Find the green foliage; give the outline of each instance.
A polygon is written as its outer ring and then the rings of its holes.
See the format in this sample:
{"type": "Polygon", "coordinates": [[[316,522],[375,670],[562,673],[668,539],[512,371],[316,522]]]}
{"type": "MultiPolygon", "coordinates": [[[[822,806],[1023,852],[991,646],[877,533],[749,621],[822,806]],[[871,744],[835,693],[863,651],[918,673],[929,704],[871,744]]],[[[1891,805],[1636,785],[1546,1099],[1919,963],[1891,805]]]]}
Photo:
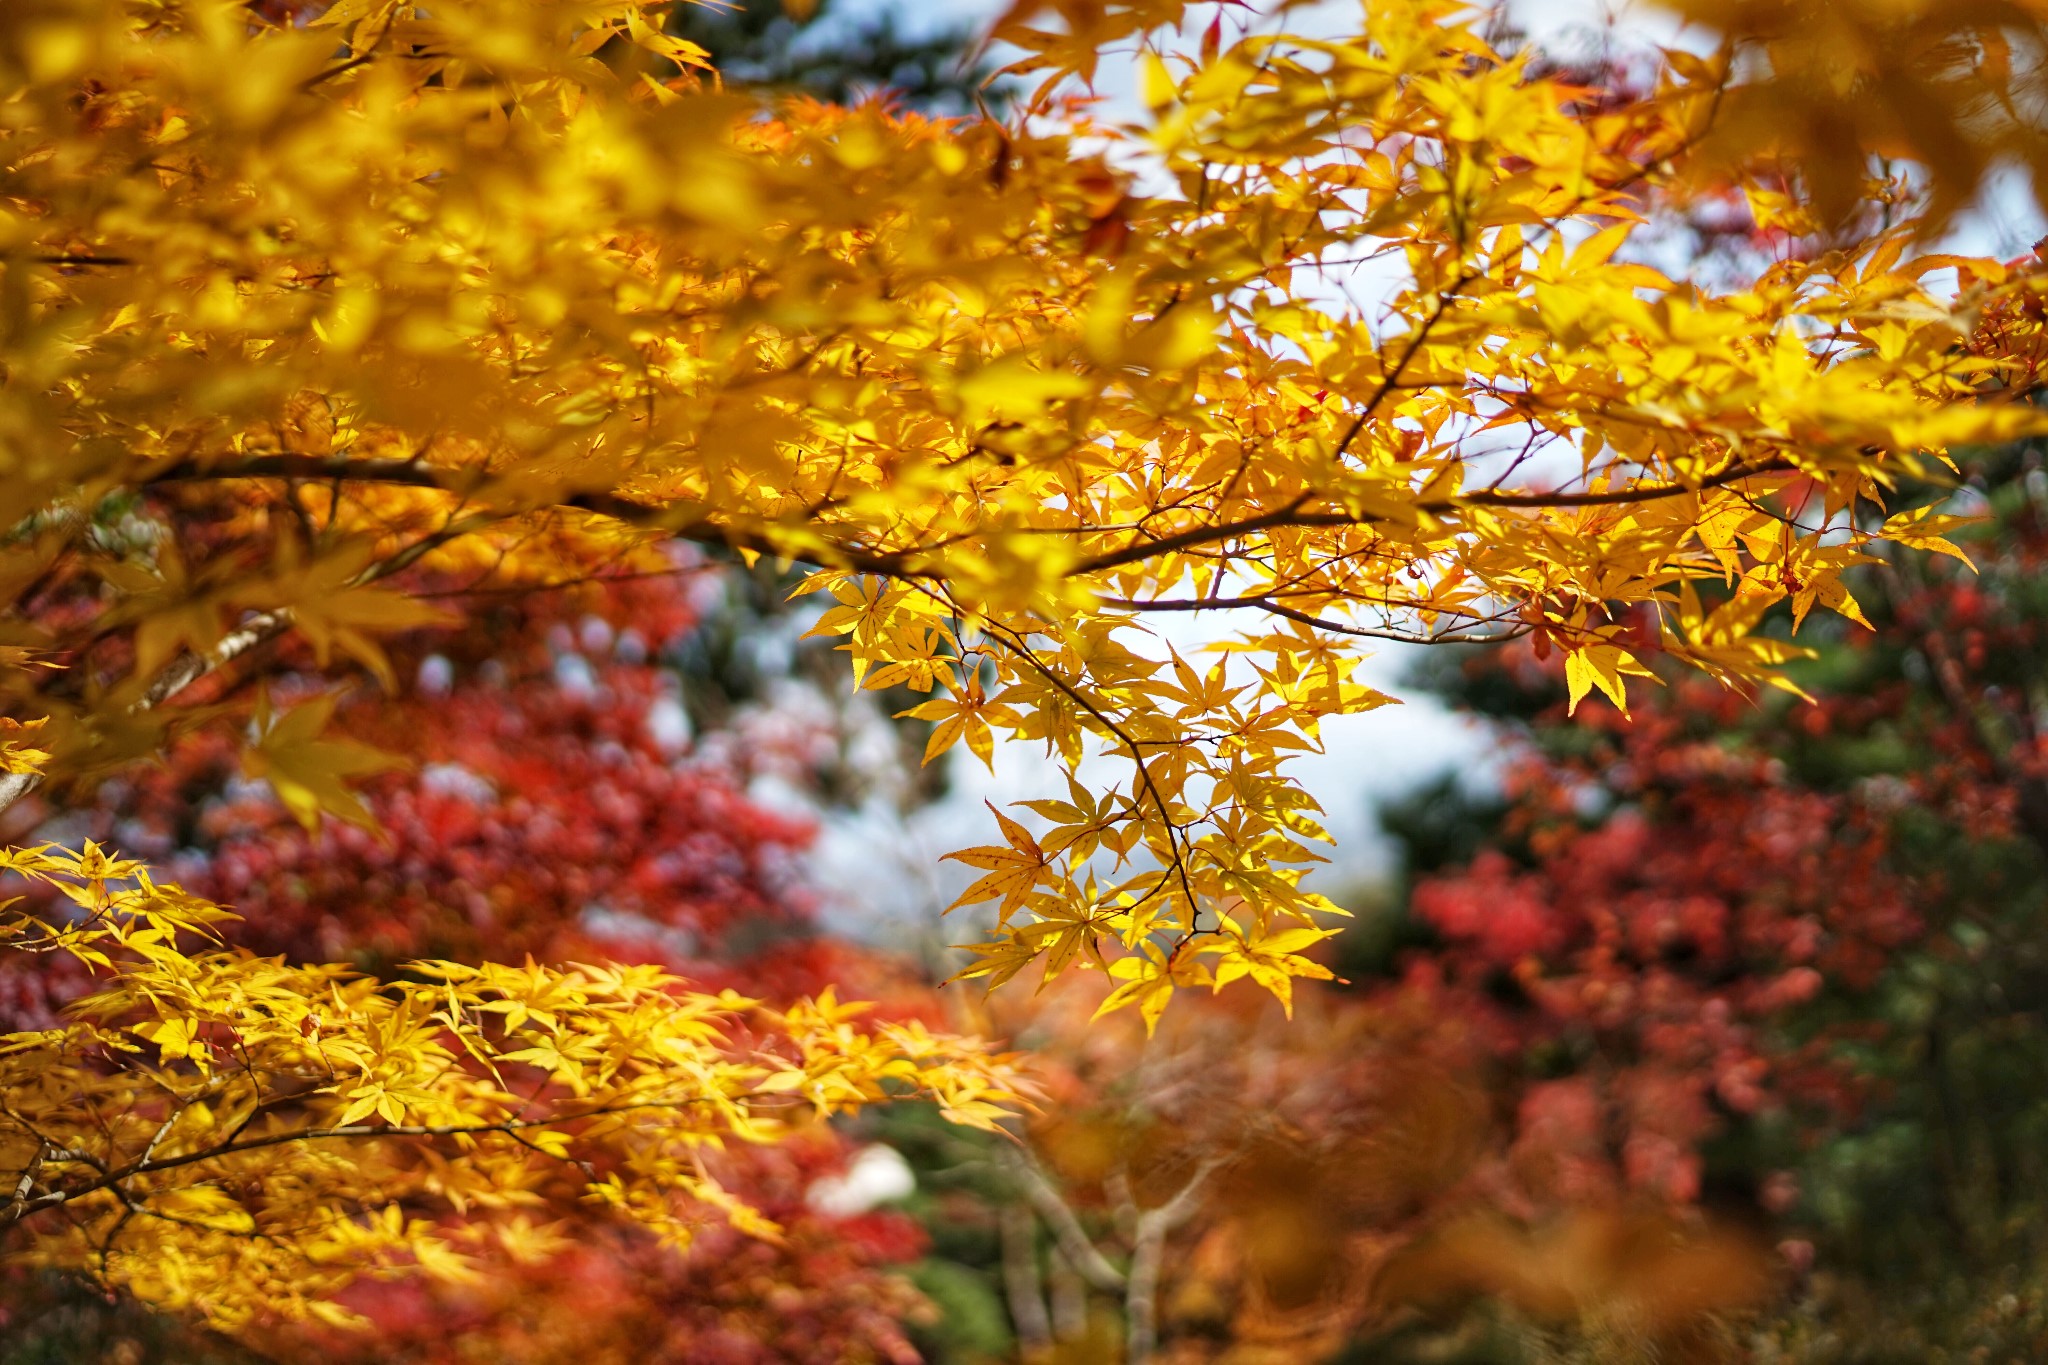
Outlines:
{"type": "Polygon", "coordinates": [[[910,1278],[917,1288],[931,1300],[937,1312],[937,1320],[914,1334],[935,1365],[1007,1359],[1015,1345],[993,1274],[949,1259],[929,1258],[911,1267],[910,1278]]]}
{"type": "Polygon", "coordinates": [[[15,1273],[6,1286],[6,1319],[0,1323],[0,1365],[267,1365],[260,1358],[230,1342],[172,1318],[150,1312],[129,1299],[110,1299],[75,1279],[51,1273],[15,1273]]]}

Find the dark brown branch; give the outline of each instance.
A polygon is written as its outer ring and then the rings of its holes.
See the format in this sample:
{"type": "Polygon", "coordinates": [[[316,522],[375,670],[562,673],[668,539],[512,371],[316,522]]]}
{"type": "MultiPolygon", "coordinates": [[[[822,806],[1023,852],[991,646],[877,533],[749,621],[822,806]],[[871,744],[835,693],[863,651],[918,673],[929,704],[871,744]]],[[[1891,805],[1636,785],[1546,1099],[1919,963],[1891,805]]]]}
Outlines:
{"type": "Polygon", "coordinates": [[[1477,277],[1467,273],[1437,295],[1435,308],[1417,329],[1393,367],[1385,373],[1379,384],[1356,415],[1335,448],[1333,458],[1340,461],[1387,397],[1400,386],[1401,377],[1427,340],[1432,331],[1449,310],[1453,298],[1477,277]]]}
{"type": "Polygon", "coordinates": [[[1795,467],[1785,460],[1779,459],[1735,466],[1694,483],[1672,483],[1635,486],[1616,490],[1582,493],[1511,493],[1484,491],[1441,502],[1419,505],[1424,512],[1439,512],[1465,506],[1552,508],[1632,504],[1716,488],[1751,477],[1795,472],[1795,467]]]}
{"type": "MultiPolygon", "coordinates": [[[[1455,634],[1463,625],[1439,633],[1429,634],[1363,627],[1321,618],[1274,601],[1271,595],[1246,595],[1226,598],[1162,599],[1151,600],[1108,598],[1097,599],[1105,607],[1142,613],[1159,612],[1196,612],[1220,609],[1254,608],[1335,633],[1399,643],[1432,644],[1472,644],[1499,643],[1521,637],[1527,630],[1519,627],[1499,634],[1480,636],[1455,634]]],[[[1501,619],[1475,617],[1473,623],[1501,619]]]]}
{"type": "MultiPolygon", "coordinates": [[[[1080,576],[1143,561],[1180,550],[1231,539],[1263,530],[1309,524],[1335,524],[1303,521],[1299,510],[1311,497],[1305,493],[1274,511],[1222,525],[1197,527],[1183,532],[1136,543],[1094,557],[1072,568],[1069,576],[1080,576]]],[[[1369,517],[1347,517],[1344,521],[1365,524],[1377,519],[1369,517]]]]}
{"type": "MultiPolygon", "coordinates": [[[[1781,460],[1738,465],[1695,482],[1651,484],[1613,490],[1580,493],[1552,492],[1511,493],[1488,491],[1416,504],[1418,513],[1439,515],[1474,506],[1535,509],[1632,504],[1700,492],[1752,477],[1793,471],[1793,466],[1781,460]]],[[[1070,570],[1071,575],[1083,575],[1142,561],[1168,553],[1271,529],[1375,525],[1382,517],[1344,512],[1305,513],[1298,510],[1309,498],[1305,493],[1274,511],[1220,525],[1197,527],[1169,536],[1133,544],[1088,560],[1070,570]]]]}
{"type": "MultiPolygon", "coordinates": [[[[518,1131],[556,1126],[609,1115],[653,1109],[677,1109],[710,1101],[703,1098],[602,1106],[578,1113],[530,1119],[510,1119],[486,1123],[438,1125],[386,1125],[354,1124],[322,1129],[303,1129],[226,1143],[218,1146],[158,1159],[138,1160],[115,1170],[84,1152],[57,1149],[44,1138],[45,1148],[55,1150],[55,1159],[79,1161],[101,1172],[99,1179],[15,1203],[0,1215],[0,1226],[6,1226],[33,1212],[66,1204],[106,1190],[127,1201],[123,1186],[129,1179],[295,1142],[340,1139],[461,1136],[497,1134],[516,1137],[518,1131]]],[[[26,1123],[9,1113],[25,1129],[35,1135],[26,1123]]]]}
{"type": "MultiPolygon", "coordinates": [[[[443,469],[413,460],[341,460],[288,454],[251,457],[228,465],[185,461],[159,470],[144,480],[149,484],[215,480],[280,479],[322,479],[416,487],[482,500],[492,481],[488,472],[443,469]]],[[[778,556],[790,554],[789,547],[772,534],[720,522],[709,510],[689,504],[652,505],[601,492],[575,493],[549,505],[593,513],[690,541],[778,556]]],[[[1070,576],[1081,576],[1271,529],[1371,525],[1382,519],[1368,514],[1302,512],[1312,495],[1306,491],[1271,512],[1142,541],[1085,560],[1068,571],[1070,576]]],[[[1632,504],[1692,493],[1763,475],[1792,472],[1793,467],[1782,459],[1735,466],[1695,482],[1665,483],[1586,493],[1485,491],[1416,505],[1419,513],[1438,515],[1473,506],[1534,509],[1632,504]]],[[[936,568],[917,562],[924,551],[886,551],[842,544],[813,559],[829,566],[899,578],[941,577],[936,568]]]]}
{"type": "MultiPolygon", "coordinates": [[[[231,463],[180,462],[155,471],[143,480],[148,486],[182,482],[305,479],[352,483],[372,483],[434,490],[479,502],[487,502],[494,482],[490,471],[451,469],[408,459],[352,460],[281,454],[245,458],[231,463]]],[[[789,546],[768,532],[721,523],[710,510],[687,502],[657,506],[602,492],[581,492],[541,505],[590,513],[685,540],[774,556],[790,555],[789,546]]],[[[912,552],[874,550],[856,546],[835,546],[818,560],[832,566],[899,578],[937,577],[937,573],[915,562],[912,552]]],[[[506,508],[507,512],[542,509],[527,506],[506,508]]]]}

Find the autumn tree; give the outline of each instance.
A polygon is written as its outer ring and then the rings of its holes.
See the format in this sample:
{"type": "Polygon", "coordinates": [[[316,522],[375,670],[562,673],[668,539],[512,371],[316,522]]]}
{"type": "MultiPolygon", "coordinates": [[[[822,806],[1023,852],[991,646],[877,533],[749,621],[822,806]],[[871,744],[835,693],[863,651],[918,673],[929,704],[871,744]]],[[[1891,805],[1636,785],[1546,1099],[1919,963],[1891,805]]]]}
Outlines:
{"type": "MultiPolygon", "coordinates": [[[[8,803],[42,783],[84,787],[204,731],[239,736],[240,764],[304,820],[366,818],[349,785],[392,759],[329,728],[335,695],[284,696],[259,676],[289,635],[332,672],[392,677],[382,637],[444,617],[429,581],[510,590],[657,567],[668,539],[803,565],[859,686],[920,691],[931,751],[1041,743],[1073,779],[963,857],[1002,920],[968,977],[1099,968],[1150,1025],[1177,990],[1251,980],[1286,1002],[1336,908],[1300,883],[1324,836],[1285,758],[1316,743],[1320,719],[1387,703],[1353,676],[1360,641],[1538,639],[1561,656],[1574,702],[1671,657],[1733,684],[1763,680],[1798,647],[1758,628],[1768,611],[1858,613],[1841,574],[1880,544],[1936,548],[1949,523],[1886,505],[1901,479],[1940,476],[1949,446],[2034,432],[2041,286],[2031,271],[1922,253],[1928,224],[1844,211],[1906,192],[1860,174],[1820,176],[1720,115],[1798,94],[1846,117],[1900,85],[1882,59],[1835,105],[1798,83],[1798,42],[1765,63],[1670,54],[1636,96],[1611,100],[1490,46],[1470,15],[1434,0],[1369,5],[1348,39],[1279,37],[1182,4],[1018,6],[999,30],[1044,84],[1010,123],[767,102],[720,86],[659,4],[342,0],[290,24],[226,0],[110,5],[44,0],[0,14],[5,99],[0,286],[8,803]],[[1763,174],[1832,239],[1727,290],[1669,278],[1629,251],[1643,223],[1703,176],[1763,174]],[[1066,96],[1115,47],[1139,49],[1147,124],[1106,126],[1066,96]],[[1209,623],[1213,659],[1189,662],[1146,627],[1167,613],[1209,623]],[[1343,285],[1367,262],[1393,279],[1375,306],[1346,303],[1343,285]]],[[[17,849],[9,866],[78,908],[64,917],[14,911],[12,948],[70,955],[103,979],[62,1026],[10,1038],[5,1139],[24,1251],[236,1326],[264,1303],[331,1316],[330,1288],[358,1268],[456,1258],[411,1204],[501,1206],[568,1162],[596,1197],[673,1232],[706,1203],[749,1218],[689,1157],[697,1146],[782,1135],[783,1108],[830,1112],[916,1085],[968,1122],[991,1122],[1006,1074],[969,1044],[890,1024],[863,1031],[830,993],[787,1010],[694,994],[647,968],[422,964],[386,981],[194,945],[223,931],[220,911],[98,845],[17,849]]],[[[1833,31],[1887,54],[1888,24],[1930,43],[2030,27],[2027,11],[1938,16],[1857,4],[1833,31]]],[[[1967,102],[1993,85],[1945,70],[1920,104],[1974,148],[1967,102]]],[[[1917,139],[1939,191],[1976,169],[1917,139]]],[[[1769,43],[1768,15],[1735,9],[1730,40],[1769,43]]]]}
{"type": "MultiPolygon", "coordinates": [[[[822,933],[795,862],[812,833],[806,821],[765,811],[742,794],[749,776],[801,768],[831,736],[791,725],[784,752],[686,734],[674,662],[697,625],[709,568],[684,562],[674,574],[471,602],[470,629],[416,631],[385,643],[402,683],[397,696],[357,695],[342,703],[336,724],[406,750],[416,766],[373,776],[356,791],[378,830],[337,822],[304,831],[266,787],[240,778],[226,737],[202,733],[153,764],[101,785],[83,807],[42,811],[40,828],[120,840],[197,894],[238,908],[237,945],[296,961],[342,961],[383,976],[413,959],[651,962],[711,991],[735,985],[778,1005],[836,986],[880,1002],[871,1017],[941,1026],[937,999],[898,965],[822,933]]],[[[574,1179],[541,1187],[526,1215],[537,1229],[521,1255],[479,1245],[467,1274],[348,1286],[339,1297],[368,1327],[344,1332],[273,1322],[245,1336],[271,1359],[319,1353],[333,1360],[555,1362],[642,1358],[656,1340],[673,1357],[738,1362],[907,1359],[904,1324],[929,1312],[895,1267],[918,1254],[922,1231],[899,1212],[832,1213],[811,1207],[810,1189],[846,1169],[856,1143],[835,1128],[814,1126],[771,1148],[745,1143],[703,1157],[722,1186],[782,1229],[770,1240],[707,1224],[681,1250],[583,1203],[574,1179]],[[602,1300],[605,1331],[591,1329],[591,1302],[602,1300]]],[[[58,1281],[16,1274],[0,1299],[23,1349],[85,1363],[164,1334],[58,1281]]],[[[14,954],[0,969],[0,1001],[10,1030],[52,1026],[64,1002],[91,991],[92,976],[58,954],[14,954]]],[[[269,675],[279,691],[317,684],[309,651],[286,639],[269,675]]],[[[454,1235],[488,1215],[441,1217],[454,1235]]]]}
{"type": "Polygon", "coordinates": [[[2036,1211],[2047,1191],[2028,1136],[2042,1120],[2038,1025],[2044,978],[2038,942],[2044,902],[2037,669],[2043,642],[2041,452],[2031,443],[1966,455],[1964,488],[1901,491],[1983,516],[1945,557],[1887,556],[1851,575],[1869,620],[1814,635],[1819,654],[1792,675],[1812,695],[1759,706],[1675,677],[1625,719],[1610,710],[1569,722],[1559,666],[1526,653],[1430,669],[1435,685],[1499,724],[1511,753],[1505,801],[1477,800],[1449,785],[1425,793],[1395,817],[1416,874],[1406,906],[1379,926],[1392,948],[1344,967],[1388,1001],[1414,1000],[1486,1040],[1520,1171],[1557,1197],[1709,1205],[1765,1221],[1782,1244],[1782,1297],[1757,1339],[1798,1360],[1906,1361],[1962,1347],[2025,1355],[2042,1339],[2039,1304],[2018,1291],[2039,1265],[2036,1211]]]}

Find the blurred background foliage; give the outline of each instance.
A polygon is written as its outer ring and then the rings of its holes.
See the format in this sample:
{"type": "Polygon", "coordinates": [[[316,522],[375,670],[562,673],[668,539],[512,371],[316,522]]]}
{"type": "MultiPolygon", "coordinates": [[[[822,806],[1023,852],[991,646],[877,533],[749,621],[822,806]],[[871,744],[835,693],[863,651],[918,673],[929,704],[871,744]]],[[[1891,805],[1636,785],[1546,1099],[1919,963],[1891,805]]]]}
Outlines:
{"type": "Polygon", "coordinates": [[[1495,727],[1506,777],[1497,789],[1450,775],[1385,812],[1405,859],[1395,884],[1358,887],[1347,901],[1360,920],[1334,943],[1342,985],[1309,992],[1294,1020],[1225,999],[1173,1010],[1150,1047],[1088,1018],[1085,988],[995,1000],[995,1021],[1034,1049],[1052,1078],[1052,1099],[1022,1154],[896,1117],[873,1130],[914,1158],[931,1249],[918,1272],[942,1313],[920,1338],[935,1360],[1125,1360],[1147,1219],[1168,1223],[1157,1266],[1153,1359],[1190,1362],[1454,1362],[1789,1361],[1867,1365],[2048,1359],[2048,736],[2048,452],[2032,446],[1974,454],[1960,489],[1905,490],[1904,503],[1943,498],[1988,517],[1964,545],[1978,572],[1948,559],[1866,566],[1854,587],[1873,628],[1801,634],[1818,652],[1797,674],[1814,699],[1740,697],[1689,677],[1644,692],[1629,720],[1610,710],[1567,721],[1557,661],[1520,653],[1424,655],[1416,679],[1495,727]],[[1090,1247],[1116,1279],[1082,1272],[1090,1247]]]}

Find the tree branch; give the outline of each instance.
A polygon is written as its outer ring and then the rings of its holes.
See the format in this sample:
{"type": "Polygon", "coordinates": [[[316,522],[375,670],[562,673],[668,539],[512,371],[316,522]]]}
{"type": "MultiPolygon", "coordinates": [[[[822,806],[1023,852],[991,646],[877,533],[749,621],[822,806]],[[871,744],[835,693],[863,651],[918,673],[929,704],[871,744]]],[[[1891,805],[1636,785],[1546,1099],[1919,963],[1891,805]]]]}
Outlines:
{"type": "MultiPolygon", "coordinates": [[[[1756,476],[1793,472],[1794,466],[1781,459],[1741,464],[1693,482],[1648,484],[1597,492],[1481,492],[1415,504],[1417,513],[1439,515],[1474,506],[1534,509],[1634,504],[1708,490],[1756,476]]],[[[1310,498],[1306,492],[1272,512],[1217,525],[1197,527],[1176,534],[1136,543],[1093,557],[1070,569],[1069,576],[1079,576],[1143,561],[1164,554],[1271,529],[1364,526],[1385,520],[1374,515],[1345,512],[1305,513],[1299,510],[1310,498]]]]}
{"type": "MultiPolygon", "coordinates": [[[[160,705],[231,660],[282,634],[290,625],[290,611],[282,609],[253,616],[203,654],[187,653],[172,662],[129,709],[131,715],[144,713],[160,705]]],[[[0,774],[0,814],[4,812],[44,782],[41,772],[0,774]]]]}
{"type": "Polygon", "coordinates": [[[46,1152],[57,1151],[59,1160],[76,1160],[101,1172],[100,1178],[72,1188],[52,1190],[41,1196],[17,1201],[0,1214],[0,1228],[11,1224],[32,1213],[56,1207],[108,1190],[125,1200],[124,1182],[140,1175],[153,1174],[289,1143],[332,1139],[415,1138],[495,1134],[513,1136],[523,1130],[552,1127],[593,1118],[652,1109],[677,1109],[709,1101],[701,1098],[603,1106],[573,1114],[469,1124],[427,1125],[387,1125],[355,1124],[293,1131],[225,1143],[218,1146],[159,1159],[136,1160],[117,1170],[81,1151],[60,1151],[11,1112],[7,1115],[43,1142],[46,1152]]]}
{"type": "MultiPolygon", "coordinates": [[[[158,470],[141,481],[147,486],[184,482],[306,479],[420,488],[480,502],[489,501],[493,480],[490,471],[441,468],[410,459],[353,460],[282,454],[246,458],[232,463],[180,462],[158,470]]],[[[551,507],[587,512],[684,540],[780,557],[792,554],[788,544],[768,532],[721,523],[710,509],[692,503],[649,504],[602,492],[581,492],[537,506],[511,506],[506,513],[551,507]]],[[[875,550],[855,545],[836,545],[814,562],[899,578],[937,577],[936,573],[915,563],[915,552],[875,550]]]]}
{"type": "Polygon", "coordinates": [[[1167,1236],[1196,1213],[1203,1188],[1222,1161],[1213,1159],[1204,1162],[1166,1205],[1139,1213],[1126,1294],[1127,1347],[1125,1365],[1147,1365],[1157,1347],[1157,1290],[1167,1236]]]}
{"type": "Polygon", "coordinates": [[[1126,1285],[1125,1276],[1102,1255],[1082,1227],[1072,1210],[1053,1187],[1029,1151],[1011,1151],[1005,1148],[1003,1158],[1023,1194],[1046,1223],[1067,1263],[1093,1287],[1105,1292],[1121,1293],[1126,1285]]]}
{"type": "Polygon", "coordinates": [[[1029,1355],[1052,1345],[1052,1327],[1038,1266],[1034,1221],[1028,1209],[1008,1202],[998,1211],[1002,1273],[1008,1309],[1019,1347],[1029,1355]]]}
{"type": "MultiPolygon", "coordinates": [[[[281,454],[251,457],[223,465],[188,460],[160,469],[142,481],[149,485],[216,480],[303,479],[371,483],[427,489],[486,501],[492,480],[488,471],[448,469],[409,459],[353,460],[281,454]]],[[[722,523],[710,509],[693,504],[650,505],[601,491],[572,494],[546,505],[591,513],[689,541],[777,556],[793,555],[789,543],[765,531],[722,523]]],[[[1138,541],[1087,559],[1067,570],[1068,577],[1079,577],[1266,530],[1371,525],[1384,519],[1360,512],[1303,513],[1313,491],[1305,491],[1271,511],[1227,523],[1194,527],[1171,535],[1138,541]]],[[[1735,466],[1695,482],[1665,483],[1588,493],[1484,491],[1415,505],[1418,512],[1435,516],[1474,506],[1535,509],[1632,504],[1702,491],[1752,477],[1794,470],[1784,459],[1735,466]]],[[[881,550],[843,543],[817,553],[795,555],[826,566],[898,578],[941,578],[944,574],[924,560],[929,549],[881,550]]]]}

